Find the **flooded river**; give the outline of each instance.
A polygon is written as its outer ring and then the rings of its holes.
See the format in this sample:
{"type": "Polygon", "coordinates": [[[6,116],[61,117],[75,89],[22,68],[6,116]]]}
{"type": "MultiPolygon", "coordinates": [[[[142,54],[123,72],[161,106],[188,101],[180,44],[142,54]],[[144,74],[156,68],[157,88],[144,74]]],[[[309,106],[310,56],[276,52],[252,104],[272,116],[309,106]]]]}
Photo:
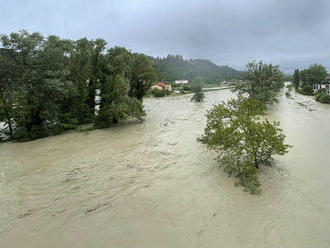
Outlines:
{"type": "Polygon", "coordinates": [[[285,157],[277,158],[277,167],[261,171],[262,193],[258,196],[249,195],[240,187],[235,187],[233,180],[227,177],[217,165],[213,154],[195,139],[202,134],[205,123],[204,113],[215,103],[228,100],[234,95],[228,90],[207,92],[205,103],[190,102],[190,95],[145,100],[147,115],[145,122],[131,121],[108,129],[92,131],[88,133],[71,131],[61,135],[24,143],[0,143],[0,248],[75,248],[132,247],[136,248],[217,247],[272,248],[276,247],[323,248],[330,246],[330,106],[315,103],[311,98],[297,95],[290,99],[281,94],[280,102],[269,109],[269,119],[280,121],[288,142],[294,146],[285,157]]]}

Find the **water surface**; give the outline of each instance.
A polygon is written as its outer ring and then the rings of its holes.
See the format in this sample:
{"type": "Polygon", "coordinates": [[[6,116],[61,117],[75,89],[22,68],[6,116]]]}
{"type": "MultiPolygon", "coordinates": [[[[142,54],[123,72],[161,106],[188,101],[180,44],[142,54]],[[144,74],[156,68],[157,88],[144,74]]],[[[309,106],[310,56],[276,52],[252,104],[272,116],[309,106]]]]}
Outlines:
{"type": "Polygon", "coordinates": [[[277,158],[277,167],[261,171],[262,193],[258,196],[253,196],[243,191],[241,187],[235,187],[232,179],[227,177],[218,167],[213,154],[195,139],[203,133],[206,110],[216,103],[227,100],[234,95],[228,90],[208,92],[204,103],[190,102],[191,95],[187,95],[157,99],[146,99],[145,106],[147,117],[145,122],[131,121],[108,129],[92,131],[88,133],[71,131],[64,134],[25,143],[0,143],[0,247],[48,248],[117,247],[218,247],[261,247],[265,248],[278,247],[320,248],[330,247],[330,107],[315,102],[309,97],[294,95],[292,100],[287,98],[281,93],[280,102],[269,109],[269,119],[280,121],[288,142],[294,146],[285,157],[277,158]]]}

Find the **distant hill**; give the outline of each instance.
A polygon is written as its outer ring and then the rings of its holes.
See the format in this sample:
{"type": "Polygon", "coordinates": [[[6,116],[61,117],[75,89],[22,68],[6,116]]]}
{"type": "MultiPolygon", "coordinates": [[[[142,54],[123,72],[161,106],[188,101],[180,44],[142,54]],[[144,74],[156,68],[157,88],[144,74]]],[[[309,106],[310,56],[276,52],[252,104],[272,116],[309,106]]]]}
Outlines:
{"type": "Polygon", "coordinates": [[[242,72],[236,70],[228,66],[219,66],[215,64],[208,60],[202,59],[193,59],[185,60],[182,56],[178,55],[169,55],[164,58],[157,58],[149,57],[156,68],[158,80],[163,80],[170,81],[182,79],[186,79],[190,81],[197,77],[202,77],[205,83],[209,84],[212,83],[218,83],[219,81],[240,78],[242,72]]]}

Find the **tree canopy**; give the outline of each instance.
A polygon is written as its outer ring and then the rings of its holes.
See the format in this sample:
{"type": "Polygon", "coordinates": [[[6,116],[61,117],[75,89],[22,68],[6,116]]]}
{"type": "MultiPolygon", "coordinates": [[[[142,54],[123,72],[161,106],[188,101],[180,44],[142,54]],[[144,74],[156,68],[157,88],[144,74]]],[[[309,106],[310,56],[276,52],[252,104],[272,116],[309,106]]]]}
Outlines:
{"type": "Polygon", "coordinates": [[[254,61],[247,64],[247,69],[245,73],[245,81],[242,83],[237,85],[235,90],[242,94],[248,94],[249,97],[252,97],[264,103],[272,103],[276,100],[278,91],[284,86],[284,75],[279,69],[279,65],[265,64],[261,61],[257,62],[254,61]]]}
{"type": "Polygon", "coordinates": [[[198,77],[194,79],[192,83],[191,88],[194,93],[193,98],[192,96],[191,101],[200,102],[202,102],[203,101],[205,96],[202,90],[203,82],[202,78],[200,77],[198,77]]]}
{"type": "Polygon", "coordinates": [[[288,151],[289,145],[284,144],[285,135],[283,134],[278,122],[271,122],[266,119],[262,119],[259,117],[265,113],[265,107],[263,103],[253,98],[248,98],[240,97],[237,99],[231,100],[227,103],[220,104],[212,108],[207,114],[207,124],[203,136],[200,140],[209,147],[208,148],[217,152],[220,165],[230,176],[234,176],[238,179],[237,183],[244,186],[246,190],[252,193],[256,193],[260,192],[260,184],[257,173],[258,169],[262,166],[270,166],[273,162],[272,155],[283,155],[288,151]]]}
{"type": "Polygon", "coordinates": [[[29,33],[23,30],[19,32],[1,36],[0,63],[0,119],[5,121],[6,126],[5,130],[11,138],[18,140],[29,140],[58,133],[64,130],[74,128],[78,125],[86,123],[95,123],[95,127],[105,127],[113,123],[132,117],[141,118],[145,115],[142,104],[142,99],[148,90],[154,77],[155,70],[147,57],[142,54],[133,54],[124,48],[117,47],[107,50],[107,43],[102,39],[90,40],[83,38],[75,41],[60,38],[53,35],[45,37],[38,33],[29,33]],[[96,102],[97,92],[99,92],[100,101],[99,112],[96,108],[96,102]]]}
{"type": "Polygon", "coordinates": [[[297,69],[295,70],[294,79],[294,83],[296,88],[299,93],[306,95],[313,95],[314,93],[313,86],[314,84],[318,84],[325,80],[328,74],[327,70],[326,69],[323,65],[319,64],[313,64],[309,66],[309,68],[300,71],[297,69]],[[297,82],[297,81],[299,77],[299,82],[297,82]]]}

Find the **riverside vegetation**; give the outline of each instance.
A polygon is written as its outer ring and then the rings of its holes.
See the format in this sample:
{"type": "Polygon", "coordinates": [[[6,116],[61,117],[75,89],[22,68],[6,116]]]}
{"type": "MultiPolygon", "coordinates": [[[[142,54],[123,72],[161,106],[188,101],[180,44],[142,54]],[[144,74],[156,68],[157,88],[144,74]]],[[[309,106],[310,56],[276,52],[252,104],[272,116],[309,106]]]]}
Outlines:
{"type": "MultiPolygon", "coordinates": [[[[142,120],[145,115],[142,102],[143,98],[149,91],[152,84],[159,76],[150,58],[143,54],[133,53],[122,47],[106,48],[107,44],[103,39],[91,40],[84,38],[76,41],[61,39],[56,36],[43,37],[40,33],[19,32],[1,36],[0,76],[0,118],[5,121],[7,133],[12,140],[25,141],[56,134],[68,129],[73,129],[83,124],[92,123],[94,128],[104,128],[116,123],[133,117],[142,120]],[[94,101],[99,96],[99,103],[94,101]]],[[[246,82],[237,85],[234,90],[238,92],[239,98],[214,107],[207,115],[207,124],[204,135],[201,139],[209,148],[218,152],[221,164],[226,172],[238,178],[238,182],[252,193],[258,193],[260,189],[257,172],[260,167],[272,165],[272,155],[284,155],[289,147],[284,142],[284,137],[278,123],[260,119],[265,112],[266,105],[275,102],[277,94],[283,84],[284,76],[278,66],[268,65],[261,62],[250,62],[245,73],[246,82]]],[[[202,91],[203,77],[195,77],[190,87],[195,94],[190,100],[199,102],[203,101],[204,95],[202,91]]],[[[194,63],[197,61],[182,61],[182,64],[194,63]]],[[[159,92],[151,92],[158,96],[159,92]]]]}
{"type": "Polygon", "coordinates": [[[94,128],[101,128],[131,117],[142,118],[145,114],[143,109],[142,100],[155,78],[155,71],[147,56],[130,52],[124,48],[117,47],[106,49],[106,42],[101,39],[93,40],[81,39],[76,41],[61,39],[56,36],[43,37],[40,33],[29,33],[25,31],[0,36],[2,46],[0,60],[1,75],[0,80],[0,118],[6,122],[6,131],[11,139],[22,141],[30,140],[59,133],[64,130],[71,129],[86,123],[94,123],[94,128]],[[100,99],[98,116],[95,112],[95,105],[96,89],[100,90],[100,99]]]}
{"type": "MultiPolygon", "coordinates": [[[[227,66],[220,67],[206,60],[185,60],[180,56],[170,55],[163,59],[159,58],[155,59],[142,54],[133,53],[122,47],[115,47],[108,49],[106,41],[102,39],[90,40],[85,38],[74,41],[52,35],[45,37],[38,33],[30,33],[23,31],[0,36],[0,120],[5,122],[4,132],[13,140],[26,141],[60,133],[68,129],[73,129],[82,124],[92,123],[95,128],[103,128],[122,120],[133,117],[141,119],[145,116],[142,103],[143,98],[155,80],[170,80],[187,77],[188,79],[201,75],[209,82],[217,82],[226,78],[240,76],[239,72],[227,66]],[[100,101],[97,115],[95,99],[98,91],[100,101]]],[[[158,96],[165,92],[152,92],[158,96]]]]}
{"type": "Polygon", "coordinates": [[[316,101],[320,102],[321,103],[325,103],[330,104],[330,95],[328,94],[327,93],[325,89],[320,89],[315,92],[314,93],[313,86],[313,85],[318,84],[325,80],[327,78],[328,74],[327,70],[326,69],[323,65],[319,64],[313,64],[307,69],[301,70],[297,69],[294,71],[293,80],[293,84],[297,92],[304,95],[308,95],[310,96],[314,95],[316,101]]]}

